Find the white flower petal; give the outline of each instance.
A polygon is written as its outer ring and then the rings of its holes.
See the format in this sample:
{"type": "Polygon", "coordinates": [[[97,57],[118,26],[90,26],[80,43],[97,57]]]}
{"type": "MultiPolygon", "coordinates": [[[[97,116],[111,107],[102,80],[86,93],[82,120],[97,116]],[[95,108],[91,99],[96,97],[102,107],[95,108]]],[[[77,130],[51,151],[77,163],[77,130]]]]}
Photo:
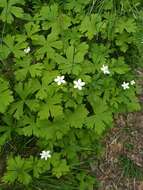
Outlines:
{"type": "Polygon", "coordinates": [[[81,81],[83,80],[79,79],[78,80],[73,82],[74,84],[74,88],[76,88],[80,90],[82,90],[82,88],[85,84],[86,83],[81,81]]]}
{"type": "Polygon", "coordinates": [[[65,77],[66,76],[61,76],[62,81],[65,77]]]}
{"type": "Polygon", "coordinates": [[[81,82],[81,85],[84,86],[85,84],[85,82],[81,82]]]}
{"type": "Polygon", "coordinates": [[[122,86],[124,90],[129,89],[129,83],[127,82],[123,82],[121,86],[122,86]]]}
{"type": "Polygon", "coordinates": [[[107,65],[102,65],[101,70],[104,74],[110,74],[110,73],[109,69],[107,65]]]}
{"type": "Polygon", "coordinates": [[[135,81],[133,80],[129,82],[131,83],[129,84],[134,85],[135,83],[135,81]]]}
{"type": "Polygon", "coordinates": [[[51,157],[51,152],[49,151],[43,151],[40,153],[41,159],[45,159],[46,160],[51,157]]]}
{"type": "Polygon", "coordinates": [[[26,54],[30,52],[30,47],[28,47],[24,49],[24,51],[26,54]]]}
{"type": "Polygon", "coordinates": [[[66,81],[64,79],[65,76],[58,76],[53,80],[59,85],[61,85],[63,82],[63,85],[66,81]]]}

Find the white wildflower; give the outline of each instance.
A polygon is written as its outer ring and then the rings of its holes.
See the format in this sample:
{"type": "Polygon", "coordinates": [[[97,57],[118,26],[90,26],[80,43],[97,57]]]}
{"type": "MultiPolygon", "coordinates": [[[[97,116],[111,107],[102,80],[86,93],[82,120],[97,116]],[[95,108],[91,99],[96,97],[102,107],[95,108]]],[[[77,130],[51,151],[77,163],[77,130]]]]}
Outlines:
{"type": "Polygon", "coordinates": [[[103,65],[101,68],[101,71],[105,74],[110,74],[110,73],[109,69],[107,65],[103,65]]]}
{"type": "Polygon", "coordinates": [[[82,90],[82,88],[85,84],[86,83],[81,81],[83,80],[79,79],[76,81],[74,81],[74,88],[76,88],[80,90],[82,90]]]}
{"type": "Polygon", "coordinates": [[[64,81],[65,76],[58,76],[53,80],[59,85],[66,83],[65,79],[64,81]]]}
{"type": "Polygon", "coordinates": [[[129,84],[134,85],[135,83],[135,81],[133,80],[129,82],[131,83],[129,84]]]}
{"type": "Polygon", "coordinates": [[[122,86],[124,90],[129,89],[129,83],[127,82],[123,82],[121,86],[122,86]]]}
{"type": "Polygon", "coordinates": [[[28,47],[24,49],[24,51],[27,55],[29,53],[31,49],[29,48],[31,47],[28,47]]]}
{"type": "Polygon", "coordinates": [[[45,159],[46,160],[51,157],[51,152],[49,151],[43,151],[40,153],[41,159],[45,159]]]}

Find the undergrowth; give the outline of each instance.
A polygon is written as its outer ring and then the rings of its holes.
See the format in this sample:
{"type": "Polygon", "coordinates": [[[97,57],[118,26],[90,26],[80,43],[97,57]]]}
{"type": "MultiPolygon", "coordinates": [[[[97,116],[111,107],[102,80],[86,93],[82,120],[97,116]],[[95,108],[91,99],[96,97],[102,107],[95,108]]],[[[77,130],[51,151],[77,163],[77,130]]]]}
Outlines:
{"type": "Polygon", "coordinates": [[[140,110],[137,95],[140,91],[136,81],[138,77],[135,73],[138,66],[141,66],[143,57],[142,50],[143,46],[142,25],[142,18],[143,12],[140,8],[143,3],[139,0],[101,0],[54,0],[0,0],[0,28],[1,32],[0,45],[0,140],[1,154],[4,158],[6,166],[3,166],[3,170],[1,184],[3,188],[7,186],[13,189],[51,189],[72,190],[76,189],[85,190],[91,190],[99,185],[90,169],[90,158],[99,157],[102,151],[100,140],[108,129],[113,127],[114,114],[136,111],[140,110]]]}

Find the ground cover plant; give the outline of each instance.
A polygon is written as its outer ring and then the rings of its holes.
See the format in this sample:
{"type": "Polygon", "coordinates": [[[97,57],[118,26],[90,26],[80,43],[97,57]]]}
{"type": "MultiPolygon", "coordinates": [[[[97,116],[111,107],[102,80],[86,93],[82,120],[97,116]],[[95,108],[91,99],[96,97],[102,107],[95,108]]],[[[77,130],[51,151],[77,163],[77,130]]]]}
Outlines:
{"type": "Polygon", "coordinates": [[[142,5],[140,0],[112,0],[108,1],[88,0],[87,1],[81,0],[76,1],[72,0],[53,0],[49,1],[35,0],[0,0],[1,41],[0,48],[0,140],[1,154],[4,160],[1,185],[9,184],[10,188],[35,189],[41,185],[43,190],[48,188],[45,186],[51,184],[50,189],[71,189],[89,190],[93,189],[96,181],[87,168],[82,168],[83,163],[87,163],[86,166],[90,163],[91,154],[97,157],[101,154],[100,139],[109,128],[113,127],[114,116],[118,114],[140,110],[140,106],[138,100],[137,95],[139,88],[136,82],[135,68],[141,65],[142,57],[141,53],[142,47],[142,22],[141,18],[143,13],[139,8],[142,5]],[[52,186],[57,178],[62,180],[57,180],[57,186],[52,186]]]}

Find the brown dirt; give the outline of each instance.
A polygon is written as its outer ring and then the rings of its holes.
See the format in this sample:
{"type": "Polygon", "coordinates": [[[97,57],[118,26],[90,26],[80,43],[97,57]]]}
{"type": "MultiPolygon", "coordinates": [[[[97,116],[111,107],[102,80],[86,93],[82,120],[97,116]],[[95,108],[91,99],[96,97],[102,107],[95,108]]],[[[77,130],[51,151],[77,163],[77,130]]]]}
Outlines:
{"type": "MultiPolygon", "coordinates": [[[[106,148],[105,149],[105,154],[102,159],[103,160],[98,161],[98,167],[95,172],[96,172],[97,178],[101,183],[99,190],[143,190],[143,111],[140,112],[127,114],[128,115],[120,115],[116,121],[116,126],[118,127],[113,128],[108,134],[103,142],[106,148]],[[131,176],[126,174],[124,169],[122,168],[127,165],[126,164],[122,165],[121,162],[120,157],[123,157],[130,160],[134,165],[137,169],[141,171],[141,177],[135,176],[131,176]]],[[[139,98],[142,106],[143,104],[143,92],[141,92],[141,96],[139,98]]],[[[139,81],[141,85],[142,87],[143,85],[143,81],[139,81]]],[[[130,168],[129,170],[129,174],[131,172],[130,168]]],[[[143,72],[141,72],[141,73],[143,77],[143,72]]]]}
{"type": "Polygon", "coordinates": [[[109,133],[109,134],[103,142],[105,144],[106,148],[106,152],[104,156],[103,155],[103,159],[98,162],[98,168],[96,172],[98,180],[101,182],[101,186],[98,190],[143,190],[143,112],[139,112],[141,113],[133,113],[129,114],[126,116],[120,116],[117,121],[117,127],[113,129],[109,133]],[[141,179],[138,177],[128,176],[126,175],[119,159],[122,155],[123,158],[123,156],[132,161],[132,162],[138,169],[142,171],[142,174],[141,179]]]}
{"type": "Polygon", "coordinates": [[[125,176],[124,171],[119,160],[119,156],[123,156],[129,159],[135,164],[137,168],[140,168],[143,172],[143,111],[142,113],[128,114],[126,118],[126,119],[121,116],[119,117],[120,123],[120,125],[109,132],[109,134],[103,142],[106,146],[106,152],[102,160],[99,161],[98,166],[98,170],[96,171],[97,177],[101,183],[101,188],[100,186],[99,190],[143,190],[143,181],[136,178],[130,177],[125,176]]]}

